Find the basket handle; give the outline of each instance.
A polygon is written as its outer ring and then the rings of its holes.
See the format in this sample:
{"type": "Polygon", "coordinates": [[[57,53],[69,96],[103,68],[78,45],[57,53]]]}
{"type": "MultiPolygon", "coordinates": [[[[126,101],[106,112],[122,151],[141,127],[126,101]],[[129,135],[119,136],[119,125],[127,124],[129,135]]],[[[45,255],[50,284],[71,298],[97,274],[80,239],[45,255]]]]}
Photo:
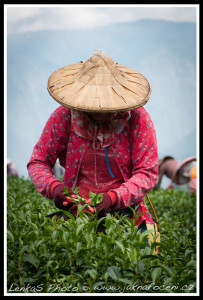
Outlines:
{"type": "Polygon", "coordinates": [[[160,228],[160,227],[156,213],[152,203],[151,200],[150,200],[148,195],[146,195],[148,201],[151,207],[154,214],[157,225],[158,231],[160,228]]]}

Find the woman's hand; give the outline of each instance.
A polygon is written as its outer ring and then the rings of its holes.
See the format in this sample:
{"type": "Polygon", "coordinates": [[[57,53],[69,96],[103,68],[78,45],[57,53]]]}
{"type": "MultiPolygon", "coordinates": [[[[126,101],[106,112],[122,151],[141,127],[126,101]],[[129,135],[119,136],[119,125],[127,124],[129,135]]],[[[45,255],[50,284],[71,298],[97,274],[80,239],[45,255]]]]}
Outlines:
{"type": "MultiPolygon", "coordinates": [[[[73,203],[71,203],[71,198],[66,196],[63,192],[64,186],[66,185],[62,184],[60,184],[56,186],[53,191],[53,197],[55,205],[57,208],[65,210],[69,210],[73,205],[73,203]]],[[[72,192],[71,191],[71,195],[73,198],[77,198],[77,196],[72,192]]]]}
{"type": "Polygon", "coordinates": [[[100,217],[104,216],[107,212],[112,206],[112,201],[110,196],[106,193],[103,195],[103,199],[101,203],[94,208],[96,209],[94,210],[99,211],[98,214],[99,218],[100,217]]]}

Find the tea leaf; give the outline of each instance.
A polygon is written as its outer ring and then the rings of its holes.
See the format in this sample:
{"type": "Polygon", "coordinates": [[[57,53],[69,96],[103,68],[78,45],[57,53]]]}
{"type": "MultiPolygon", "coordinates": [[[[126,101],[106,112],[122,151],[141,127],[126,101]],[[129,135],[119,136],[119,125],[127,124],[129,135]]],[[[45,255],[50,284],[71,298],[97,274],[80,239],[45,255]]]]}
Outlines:
{"type": "Polygon", "coordinates": [[[30,241],[34,241],[36,238],[36,232],[32,231],[30,233],[29,231],[24,240],[25,245],[26,243],[27,245],[30,241]]]}
{"type": "Polygon", "coordinates": [[[10,238],[13,243],[15,242],[15,240],[14,236],[11,231],[7,230],[7,234],[9,238],[10,238]]]}
{"type": "Polygon", "coordinates": [[[81,224],[77,226],[76,232],[77,236],[78,234],[85,225],[86,224],[81,224]]]}
{"type": "Polygon", "coordinates": [[[167,273],[168,273],[168,274],[170,277],[174,277],[175,275],[173,271],[171,270],[172,269],[167,266],[160,263],[159,262],[159,266],[167,273]]]}
{"type": "Polygon", "coordinates": [[[63,235],[63,241],[66,243],[64,244],[68,244],[69,240],[69,233],[68,232],[64,232],[63,235]]]}
{"type": "Polygon", "coordinates": [[[97,271],[94,269],[90,269],[86,271],[85,270],[85,275],[89,274],[93,280],[95,280],[97,275],[97,271]]]}
{"type": "Polygon", "coordinates": [[[31,264],[36,268],[38,268],[38,262],[34,255],[31,253],[29,254],[25,254],[24,259],[25,262],[29,262],[31,264]]]}
{"type": "Polygon", "coordinates": [[[108,275],[113,279],[116,280],[118,280],[119,277],[121,277],[120,268],[116,266],[111,266],[113,267],[108,267],[107,270],[108,275]]]}
{"type": "Polygon", "coordinates": [[[124,255],[125,252],[125,249],[122,243],[118,241],[114,242],[118,245],[124,255]]]}
{"type": "Polygon", "coordinates": [[[142,242],[147,238],[149,234],[153,232],[155,230],[150,230],[152,229],[148,230],[145,230],[145,231],[141,233],[139,238],[140,242],[142,242]]]}
{"type": "Polygon", "coordinates": [[[159,267],[157,268],[156,268],[152,271],[151,276],[152,277],[152,281],[155,283],[160,276],[162,271],[163,270],[159,267]]]}
{"type": "Polygon", "coordinates": [[[89,196],[91,199],[90,205],[93,207],[94,207],[101,203],[103,199],[103,195],[105,194],[98,194],[91,191],[89,192],[89,196]]]}

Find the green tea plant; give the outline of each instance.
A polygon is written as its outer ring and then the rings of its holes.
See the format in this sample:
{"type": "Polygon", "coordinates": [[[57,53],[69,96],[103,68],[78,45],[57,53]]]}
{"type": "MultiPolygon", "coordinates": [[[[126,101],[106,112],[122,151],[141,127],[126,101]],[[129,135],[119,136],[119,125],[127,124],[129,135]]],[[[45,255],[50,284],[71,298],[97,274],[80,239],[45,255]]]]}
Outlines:
{"type": "MultiPolygon", "coordinates": [[[[72,203],[78,204],[82,202],[83,202],[83,204],[87,203],[87,201],[84,197],[80,196],[80,188],[78,187],[75,188],[74,191],[73,191],[76,197],[74,199],[72,196],[67,187],[66,185],[63,190],[63,193],[70,198],[72,203]]],[[[89,203],[92,207],[96,207],[99,203],[101,203],[103,199],[103,194],[98,194],[91,191],[89,193],[90,201],[88,201],[88,205],[89,203]]]]}
{"type": "Polygon", "coordinates": [[[149,195],[156,209],[160,225],[161,241],[159,245],[160,250],[158,255],[153,255],[153,251],[157,243],[155,242],[149,247],[146,242],[146,238],[150,231],[141,232],[135,224],[135,220],[131,220],[128,215],[109,214],[98,220],[97,215],[84,210],[85,205],[79,204],[76,217],[67,211],[63,212],[67,218],[46,218],[48,214],[59,211],[54,205],[53,200],[42,197],[28,178],[8,178],[7,186],[7,293],[14,293],[114,293],[196,293],[196,196],[176,190],[163,190],[151,191],[149,195]]]}

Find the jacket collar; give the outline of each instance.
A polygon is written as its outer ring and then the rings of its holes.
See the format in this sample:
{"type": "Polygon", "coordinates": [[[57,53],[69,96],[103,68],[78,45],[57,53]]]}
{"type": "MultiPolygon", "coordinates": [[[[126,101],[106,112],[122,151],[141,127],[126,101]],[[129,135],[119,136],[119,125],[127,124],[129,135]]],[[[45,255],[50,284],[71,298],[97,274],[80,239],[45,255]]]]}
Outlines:
{"type": "Polygon", "coordinates": [[[72,127],[74,132],[78,134],[80,136],[88,140],[93,141],[99,142],[101,147],[104,148],[110,145],[123,129],[130,117],[131,116],[130,111],[122,112],[116,114],[107,119],[105,123],[99,123],[93,120],[89,117],[87,113],[80,111],[75,110],[71,110],[72,127]]]}

